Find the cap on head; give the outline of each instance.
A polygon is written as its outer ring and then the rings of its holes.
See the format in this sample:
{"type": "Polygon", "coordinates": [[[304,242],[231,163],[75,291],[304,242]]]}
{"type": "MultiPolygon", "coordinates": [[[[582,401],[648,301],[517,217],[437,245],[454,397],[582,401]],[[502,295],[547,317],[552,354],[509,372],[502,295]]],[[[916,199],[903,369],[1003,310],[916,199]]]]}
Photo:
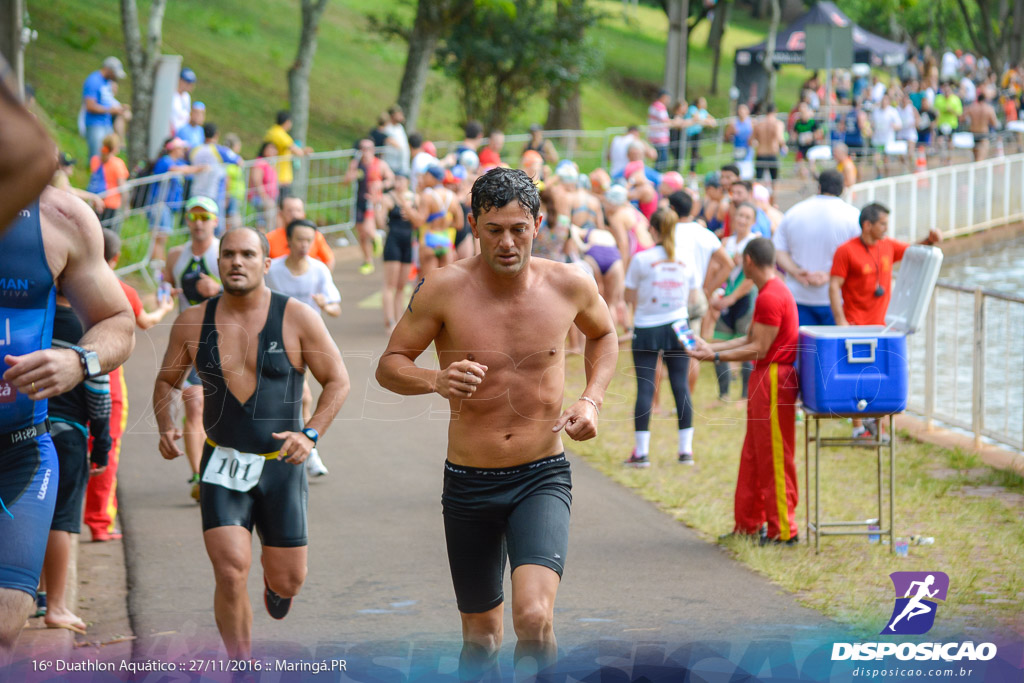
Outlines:
{"type": "Polygon", "coordinates": [[[619,184],[615,184],[608,188],[605,193],[605,197],[611,206],[622,206],[628,202],[628,192],[625,186],[619,184]]]}
{"type": "Polygon", "coordinates": [[[187,83],[195,83],[197,79],[195,72],[191,69],[186,67],[181,70],[180,76],[180,80],[181,80],[187,83]]]}
{"type": "Polygon", "coordinates": [[[538,123],[534,123],[529,126],[529,132],[532,133],[539,132],[543,130],[543,127],[538,123]]]}
{"type": "Polygon", "coordinates": [[[443,181],[445,177],[445,173],[444,169],[440,165],[433,164],[426,168],[425,173],[430,175],[438,181],[443,181]]]}
{"type": "Polygon", "coordinates": [[[185,207],[186,213],[189,212],[195,208],[200,208],[214,215],[219,215],[219,208],[216,202],[211,198],[203,196],[196,196],[189,199],[185,207]]]}
{"type": "Polygon", "coordinates": [[[421,149],[428,154],[436,158],[437,156],[437,151],[436,147],[432,141],[427,140],[422,143],[421,149]]]}
{"type": "Polygon", "coordinates": [[[479,157],[475,151],[467,149],[462,152],[458,157],[458,164],[462,166],[467,172],[474,172],[479,168],[480,164],[479,157]]]}
{"type": "Polygon", "coordinates": [[[671,171],[662,175],[661,181],[661,185],[665,187],[668,194],[683,189],[684,185],[684,180],[681,174],[675,171],[671,171]]]}
{"type": "Polygon", "coordinates": [[[102,64],[103,68],[111,71],[118,80],[124,79],[127,75],[120,59],[114,56],[110,56],[105,58],[102,64]]]}
{"type": "Polygon", "coordinates": [[[625,167],[624,172],[624,177],[628,179],[638,172],[642,172],[644,168],[644,165],[642,161],[637,160],[628,163],[625,167]]]}
{"type": "Polygon", "coordinates": [[[193,110],[198,110],[205,111],[206,107],[205,103],[200,101],[196,101],[198,102],[193,102],[192,107],[193,110]]]}
{"type": "Polygon", "coordinates": [[[523,153],[521,161],[523,166],[526,166],[543,163],[543,157],[537,152],[533,150],[528,150],[523,153]]]}
{"type": "Polygon", "coordinates": [[[557,164],[555,171],[561,182],[570,185],[578,185],[579,171],[575,164],[569,160],[562,160],[557,164]]]}
{"type": "Polygon", "coordinates": [[[721,184],[718,173],[714,172],[708,172],[704,178],[704,183],[705,187],[721,187],[721,184]]]}
{"type": "Polygon", "coordinates": [[[187,143],[183,139],[176,137],[170,140],[166,143],[165,148],[168,152],[178,148],[187,148],[187,143]]]}
{"type": "Polygon", "coordinates": [[[770,192],[764,185],[758,184],[754,184],[752,192],[752,196],[755,202],[766,203],[770,201],[770,192]]]}

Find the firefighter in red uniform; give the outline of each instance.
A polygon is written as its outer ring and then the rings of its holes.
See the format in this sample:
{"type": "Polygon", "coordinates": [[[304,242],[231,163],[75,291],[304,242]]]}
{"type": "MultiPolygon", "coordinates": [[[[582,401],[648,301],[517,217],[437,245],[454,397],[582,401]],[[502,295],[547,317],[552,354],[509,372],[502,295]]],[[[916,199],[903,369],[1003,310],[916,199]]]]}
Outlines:
{"type": "Polygon", "coordinates": [[[795,300],[786,285],[776,276],[775,251],[770,239],[758,238],[749,243],[743,253],[743,272],[758,288],[752,324],[746,337],[709,344],[700,340],[691,355],[695,360],[716,361],[756,361],[751,378],[747,408],[747,430],[742,450],[734,506],[735,527],[731,535],[757,537],[766,522],[768,531],[760,536],[762,544],[772,543],[795,544],[799,537],[794,513],[798,502],[797,474],[794,461],[795,413],[798,396],[798,377],[794,366],[798,345],[798,315],[795,300]]]}

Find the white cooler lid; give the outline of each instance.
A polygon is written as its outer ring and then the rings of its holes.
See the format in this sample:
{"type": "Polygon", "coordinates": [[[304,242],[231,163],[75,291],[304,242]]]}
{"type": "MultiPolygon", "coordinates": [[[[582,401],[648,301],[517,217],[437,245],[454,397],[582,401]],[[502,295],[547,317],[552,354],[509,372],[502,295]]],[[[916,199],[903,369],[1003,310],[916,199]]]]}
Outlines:
{"type": "Polygon", "coordinates": [[[890,329],[907,334],[915,332],[922,327],[939,273],[943,257],[941,248],[921,245],[914,245],[906,248],[892,292],[885,320],[890,329]]]}

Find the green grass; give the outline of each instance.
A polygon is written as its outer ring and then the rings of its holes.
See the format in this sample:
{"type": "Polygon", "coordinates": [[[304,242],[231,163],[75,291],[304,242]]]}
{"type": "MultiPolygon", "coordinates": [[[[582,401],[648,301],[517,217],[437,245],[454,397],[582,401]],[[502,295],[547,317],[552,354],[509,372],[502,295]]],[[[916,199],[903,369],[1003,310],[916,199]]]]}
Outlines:
{"type": "MultiPolygon", "coordinates": [[[[243,154],[249,157],[271,122],[274,112],[287,105],[286,70],[296,54],[300,13],[292,0],[265,0],[257,5],[240,0],[175,0],[168,4],[163,26],[164,54],[179,54],[200,77],[193,99],[207,102],[210,121],[216,121],[223,132],[236,131],[243,139],[243,154]]],[[[368,15],[394,9],[412,21],[411,5],[392,0],[329,2],[323,18],[311,81],[312,92],[309,143],[319,150],[345,148],[372,126],[377,114],[396,99],[406,53],[404,43],[386,40],[368,30],[368,15]]],[[[36,86],[38,102],[61,148],[83,160],[87,149],[75,130],[82,81],[108,54],[124,55],[118,5],[111,0],[52,0],[30,4],[31,24],[40,36],[26,51],[26,79],[36,86]]],[[[635,23],[624,21],[620,2],[597,0],[593,4],[605,15],[590,36],[605,54],[599,73],[584,84],[582,91],[584,128],[597,129],[645,121],[649,98],[662,83],[667,19],[662,10],[640,6],[635,23]]],[[[419,126],[431,138],[442,140],[458,139],[460,114],[456,84],[437,72],[430,73],[419,126]]],[[[762,40],[767,25],[736,14],[728,25],[720,73],[720,95],[709,97],[711,113],[724,116],[730,105],[725,94],[732,82],[732,56],[734,48],[762,40]]],[[[710,83],[711,54],[705,47],[709,22],[703,22],[691,40],[689,75],[691,95],[706,93],[710,83]]],[[[787,67],[780,78],[779,103],[784,110],[794,99],[804,69],[787,67]]],[[[523,131],[532,122],[546,118],[546,100],[538,96],[514,119],[509,131],[523,131]]],[[[124,83],[118,98],[130,103],[130,83],[124,83]]],[[[75,182],[85,183],[87,174],[80,163],[75,182]]],[[[143,24],[148,11],[148,2],[139,2],[143,24]]]]}
{"type": "MultiPolygon", "coordinates": [[[[964,628],[1001,628],[1024,632],[1020,605],[1024,595],[1024,530],[1019,522],[1024,511],[1024,483],[1020,476],[985,468],[976,456],[917,443],[900,434],[897,442],[896,535],[935,537],[935,545],[911,546],[908,558],[892,557],[884,544],[869,544],[865,537],[823,537],[819,555],[807,543],[795,548],[759,548],[741,541],[728,541],[723,547],[737,559],[793,594],[799,601],[847,625],[864,637],[876,638],[891,610],[893,589],[887,574],[900,570],[941,570],[950,575],[950,593],[932,634],[940,638],[962,633],[964,628]]],[[[661,389],[662,411],[652,419],[651,468],[638,471],[621,466],[633,447],[632,415],[635,386],[629,351],[623,351],[601,413],[601,435],[594,441],[573,444],[573,449],[611,478],[632,489],[696,531],[710,543],[732,528],[733,495],[745,426],[745,407],[742,403],[719,404],[713,368],[705,363],[695,396],[695,466],[687,469],[676,464],[676,426],[673,400],[666,380],[661,389]]],[[[831,449],[823,453],[821,479],[822,519],[854,520],[876,517],[876,459],[867,449],[831,449]]],[[[797,520],[801,536],[806,537],[803,441],[803,428],[798,424],[796,459],[800,491],[797,520]]],[[[582,360],[577,357],[568,361],[566,397],[578,397],[583,388],[582,360]]],[[[840,420],[827,423],[826,435],[846,434],[851,427],[840,420]]]]}

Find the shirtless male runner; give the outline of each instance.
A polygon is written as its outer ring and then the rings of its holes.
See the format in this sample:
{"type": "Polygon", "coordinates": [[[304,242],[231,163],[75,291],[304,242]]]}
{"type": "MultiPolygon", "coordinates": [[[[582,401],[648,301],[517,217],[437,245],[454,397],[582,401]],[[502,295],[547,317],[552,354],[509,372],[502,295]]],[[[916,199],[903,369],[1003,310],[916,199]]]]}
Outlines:
{"type": "Polygon", "coordinates": [[[511,566],[513,624],[518,640],[515,652],[517,673],[530,676],[554,662],[557,650],[553,627],[554,603],[567,552],[572,480],[559,435],[562,429],[575,441],[596,437],[599,408],[616,365],[618,346],[610,314],[592,278],[574,266],[531,257],[531,246],[541,223],[539,195],[530,177],[520,170],[495,168],[479,178],[473,186],[471,224],[482,253],[435,271],[420,282],[379,363],[376,376],[381,385],[401,395],[437,393],[449,400],[452,413],[442,501],[448,553],[464,639],[459,671],[463,678],[482,675],[495,663],[503,635],[503,576],[506,556],[511,566]],[[565,339],[573,323],[585,334],[587,386],[581,397],[563,411],[565,339]],[[439,355],[440,371],[419,367],[414,362],[433,341],[439,355]]]}
{"type": "Polygon", "coordinates": [[[185,310],[175,322],[154,390],[153,403],[160,434],[159,449],[165,460],[183,455],[176,442],[182,435],[172,416],[173,392],[179,389],[194,363],[204,387],[203,422],[207,437],[201,461],[200,503],[205,543],[215,573],[214,611],[218,628],[230,659],[248,659],[251,654],[252,611],[246,588],[251,559],[251,532],[254,525],[261,538],[265,605],[272,618],[283,619],[306,577],[308,483],[305,468],[301,466],[344,402],[350,382],[339,352],[319,314],[301,302],[271,291],[263,281],[270,264],[265,236],[251,227],[231,229],[221,238],[218,265],[224,293],[185,310]],[[303,425],[301,413],[303,378],[307,366],[323,389],[311,419],[303,425]]]}
{"type": "Polygon", "coordinates": [[[973,152],[975,162],[987,159],[992,133],[999,126],[999,122],[994,107],[986,101],[985,93],[979,89],[976,101],[966,107],[963,113],[965,119],[969,121],[969,128],[974,138],[974,147],[973,152]]]}
{"type": "Polygon", "coordinates": [[[751,137],[751,145],[755,152],[755,181],[761,181],[766,171],[774,182],[778,179],[780,160],[780,155],[784,156],[785,124],[776,117],[776,104],[767,102],[764,115],[758,118],[753,125],[751,137]]]}
{"type": "MultiPolygon", "coordinates": [[[[103,260],[103,238],[97,215],[83,201],[57,188],[46,188],[37,200],[20,209],[14,221],[0,233],[0,380],[0,525],[0,671],[8,664],[15,643],[34,605],[58,488],[58,465],[47,416],[47,400],[71,389],[83,380],[110,371],[126,360],[134,345],[134,317],[115,275],[103,260]],[[73,348],[50,348],[55,310],[55,284],[59,286],[88,331],[73,348]]],[[[65,625],[54,620],[53,627],[65,625]]],[[[39,151],[49,156],[52,150],[39,151]]]]}

